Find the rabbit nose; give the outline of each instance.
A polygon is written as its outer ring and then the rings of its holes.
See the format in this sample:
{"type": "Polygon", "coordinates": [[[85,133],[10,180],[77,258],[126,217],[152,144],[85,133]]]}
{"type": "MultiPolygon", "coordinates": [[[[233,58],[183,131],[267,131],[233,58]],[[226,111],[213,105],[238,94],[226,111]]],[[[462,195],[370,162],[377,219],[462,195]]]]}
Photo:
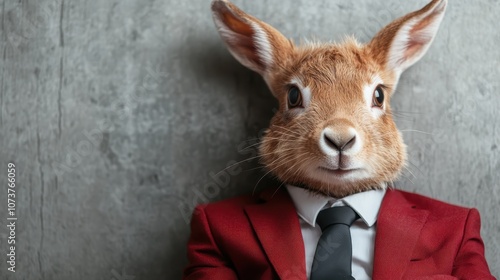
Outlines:
{"type": "Polygon", "coordinates": [[[355,144],[356,142],[356,134],[355,130],[351,128],[340,131],[336,131],[329,128],[324,128],[322,135],[322,139],[320,145],[323,151],[327,154],[336,153],[350,150],[355,144]]]}
{"type": "Polygon", "coordinates": [[[342,151],[347,150],[353,146],[355,142],[356,138],[356,136],[354,136],[349,140],[346,142],[343,138],[342,140],[338,140],[334,138],[332,138],[327,134],[325,134],[324,137],[325,137],[325,141],[330,147],[339,150],[337,151],[342,151]]]}
{"type": "Polygon", "coordinates": [[[339,138],[331,137],[333,136],[328,134],[330,133],[325,133],[324,136],[326,144],[331,148],[335,149],[338,151],[342,151],[347,150],[353,146],[356,140],[356,136],[355,135],[350,138],[351,139],[345,138],[339,138]]]}

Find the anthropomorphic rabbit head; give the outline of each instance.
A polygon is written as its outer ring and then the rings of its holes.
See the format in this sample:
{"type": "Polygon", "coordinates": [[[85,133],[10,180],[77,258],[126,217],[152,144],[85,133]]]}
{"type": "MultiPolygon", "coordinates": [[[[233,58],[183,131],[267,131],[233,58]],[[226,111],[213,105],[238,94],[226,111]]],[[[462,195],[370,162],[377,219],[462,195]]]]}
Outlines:
{"type": "Polygon", "coordinates": [[[233,4],[224,0],[213,0],[212,5],[213,17],[219,33],[232,55],[241,63],[262,76],[273,94],[279,101],[279,109],[273,118],[260,147],[260,153],[265,166],[283,182],[301,186],[317,192],[337,197],[341,197],[366,190],[382,188],[397,178],[406,162],[406,149],[400,133],[395,125],[389,102],[396,88],[401,73],[420,59],[431,45],[442,19],[447,4],[447,0],[434,0],[422,9],[395,20],[383,29],[367,44],[360,44],[352,38],[341,44],[314,43],[297,46],[271,26],[243,12],[233,4]]]}

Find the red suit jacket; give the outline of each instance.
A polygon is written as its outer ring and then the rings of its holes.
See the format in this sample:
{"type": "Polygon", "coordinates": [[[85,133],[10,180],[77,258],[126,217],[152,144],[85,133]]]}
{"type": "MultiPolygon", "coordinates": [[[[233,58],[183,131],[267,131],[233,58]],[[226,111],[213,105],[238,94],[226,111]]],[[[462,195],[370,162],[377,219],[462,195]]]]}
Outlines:
{"type": "MultiPolygon", "coordinates": [[[[216,280],[247,279],[251,280],[268,279],[305,280],[306,274],[304,246],[298,217],[293,202],[283,187],[281,191],[266,190],[259,197],[243,196],[220,202],[196,207],[191,221],[191,234],[188,244],[188,253],[189,265],[184,271],[184,279],[211,279],[216,280]]],[[[397,190],[388,190],[382,203],[377,222],[373,270],[373,279],[389,280],[394,279],[478,279],[482,280],[495,279],[490,273],[484,255],[484,247],[480,234],[480,218],[477,210],[459,207],[418,195],[397,190]]]]}

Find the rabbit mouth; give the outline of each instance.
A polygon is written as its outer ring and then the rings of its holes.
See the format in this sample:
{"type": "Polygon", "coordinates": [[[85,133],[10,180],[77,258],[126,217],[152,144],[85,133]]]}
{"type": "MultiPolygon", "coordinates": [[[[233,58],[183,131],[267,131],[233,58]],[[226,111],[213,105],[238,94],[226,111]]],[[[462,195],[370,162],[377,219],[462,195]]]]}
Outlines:
{"type": "Polygon", "coordinates": [[[352,173],[360,170],[359,168],[349,169],[343,169],[339,168],[337,169],[333,169],[321,166],[317,168],[324,172],[329,172],[327,173],[332,174],[341,177],[348,175],[352,173]]]}

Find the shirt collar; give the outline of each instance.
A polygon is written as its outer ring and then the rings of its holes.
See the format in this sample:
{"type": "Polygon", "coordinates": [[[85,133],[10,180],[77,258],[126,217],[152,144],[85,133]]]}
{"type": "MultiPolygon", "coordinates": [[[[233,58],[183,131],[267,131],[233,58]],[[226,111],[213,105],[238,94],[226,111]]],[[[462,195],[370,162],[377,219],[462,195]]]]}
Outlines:
{"type": "Polygon", "coordinates": [[[290,185],[286,185],[287,189],[294,204],[298,214],[302,219],[315,228],[316,222],[316,218],[319,212],[330,202],[334,204],[346,204],[352,208],[361,218],[367,226],[371,227],[375,224],[383,198],[386,192],[385,188],[380,190],[371,190],[351,195],[343,198],[339,200],[334,198],[314,193],[305,189],[290,185]]]}

